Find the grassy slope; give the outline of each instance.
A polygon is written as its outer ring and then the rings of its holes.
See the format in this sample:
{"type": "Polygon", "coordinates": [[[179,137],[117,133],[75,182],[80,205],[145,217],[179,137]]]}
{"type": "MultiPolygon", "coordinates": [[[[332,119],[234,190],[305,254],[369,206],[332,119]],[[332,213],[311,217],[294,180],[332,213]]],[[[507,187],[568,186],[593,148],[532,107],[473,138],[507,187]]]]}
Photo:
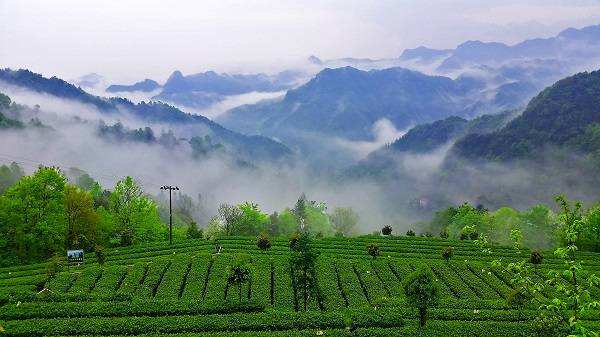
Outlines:
{"type": "MultiPolygon", "coordinates": [[[[347,335],[346,326],[356,327],[356,335],[414,335],[416,327],[416,313],[405,305],[400,282],[406,275],[419,266],[431,268],[440,283],[443,299],[439,307],[431,311],[427,335],[472,335],[489,336],[526,335],[531,333],[531,321],[536,315],[535,306],[521,310],[507,307],[503,299],[511,290],[509,283],[510,276],[487,269],[491,257],[483,255],[472,243],[421,238],[368,238],[316,240],[315,247],[321,254],[317,266],[322,298],[311,298],[308,313],[295,313],[293,294],[288,269],[288,250],[286,239],[275,240],[269,252],[257,250],[253,238],[224,238],[215,242],[192,240],[173,245],[157,244],[108,250],[106,264],[101,267],[88,257],[85,266],[71,266],[48,281],[44,273],[44,264],[0,268],[0,301],[6,303],[0,310],[0,323],[8,336],[182,334],[236,336],[263,336],[265,331],[272,331],[270,335],[293,336],[315,335],[322,329],[327,336],[347,335]],[[225,299],[225,278],[232,256],[240,251],[252,256],[252,282],[242,288],[243,305],[238,304],[238,289],[230,289],[225,299]],[[371,241],[380,244],[381,256],[374,260],[366,254],[366,247],[371,241]],[[448,263],[441,260],[440,251],[448,245],[455,246],[455,257],[448,263]],[[43,286],[52,292],[36,296],[36,289],[43,286]],[[220,245],[221,254],[213,254],[220,245]]],[[[527,256],[526,252],[519,254],[509,248],[498,247],[493,255],[511,261],[527,256]]],[[[540,277],[561,263],[548,253],[538,273],[540,277]]],[[[600,259],[595,254],[581,254],[588,269],[600,271],[600,259]]],[[[600,316],[592,312],[587,319],[600,321],[600,316]]],[[[595,289],[595,296],[600,296],[600,289],[595,289]]]]}

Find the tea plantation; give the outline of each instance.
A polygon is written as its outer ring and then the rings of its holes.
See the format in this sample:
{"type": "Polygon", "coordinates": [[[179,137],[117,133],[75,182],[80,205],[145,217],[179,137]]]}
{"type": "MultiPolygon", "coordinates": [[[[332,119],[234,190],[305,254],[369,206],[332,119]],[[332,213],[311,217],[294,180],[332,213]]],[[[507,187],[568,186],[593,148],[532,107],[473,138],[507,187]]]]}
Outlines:
{"type": "MultiPolygon", "coordinates": [[[[527,259],[530,253],[507,247],[494,248],[493,255],[485,255],[472,242],[416,237],[376,237],[316,239],[312,247],[317,253],[317,278],[321,296],[311,296],[306,312],[299,298],[295,299],[290,273],[290,249],[287,239],[274,239],[270,250],[262,251],[256,247],[256,237],[228,237],[214,241],[191,240],[169,245],[165,243],[107,250],[104,264],[100,265],[90,253],[82,266],[71,265],[48,277],[45,264],[14,266],[0,269],[0,335],[11,336],[194,336],[415,336],[419,334],[426,336],[536,336],[536,328],[533,321],[538,314],[538,304],[531,302],[517,307],[508,305],[506,299],[512,291],[510,273],[489,267],[490,261],[497,258],[512,261],[527,259]],[[414,270],[424,266],[432,271],[440,288],[441,302],[429,311],[429,320],[420,333],[417,310],[406,304],[401,281],[414,270]],[[249,279],[240,287],[230,288],[227,281],[229,266],[239,252],[251,257],[249,279]],[[378,243],[380,254],[375,258],[368,256],[366,246],[378,243]],[[440,254],[448,246],[454,246],[454,255],[448,262],[440,254]]],[[[543,280],[549,271],[561,267],[564,262],[547,252],[542,263],[535,269],[535,277],[543,280]]],[[[579,253],[582,264],[589,271],[600,273],[600,254],[579,253]]],[[[589,310],[583,318],[593,329],[600,329],[600,311],[589,310]]],[[[600,298],[600,287],[591,289],[595,298],[600,298]]]]}

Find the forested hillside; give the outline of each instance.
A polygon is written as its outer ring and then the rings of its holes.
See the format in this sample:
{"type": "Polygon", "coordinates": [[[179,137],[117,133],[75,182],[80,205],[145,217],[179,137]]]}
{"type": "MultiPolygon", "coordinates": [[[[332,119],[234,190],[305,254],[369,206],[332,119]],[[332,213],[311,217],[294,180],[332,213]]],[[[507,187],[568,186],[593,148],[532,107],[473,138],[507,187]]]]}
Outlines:
{"type": "Polygon", "coordinates": [[[600,123],[600,70],[588,73],[581,73],[562,80],[543,91],[529,103],[522,115],[516,118],[505,127],[495,132],[483,135],[479,134],[468,135],[454,146],[454,152],[461,157],[472,159],[505,160],[535,157],[537,153],[548,147],[566,147],[573,151],[585,153],[592,153],[600,149],[598,131],[600,123]]]}

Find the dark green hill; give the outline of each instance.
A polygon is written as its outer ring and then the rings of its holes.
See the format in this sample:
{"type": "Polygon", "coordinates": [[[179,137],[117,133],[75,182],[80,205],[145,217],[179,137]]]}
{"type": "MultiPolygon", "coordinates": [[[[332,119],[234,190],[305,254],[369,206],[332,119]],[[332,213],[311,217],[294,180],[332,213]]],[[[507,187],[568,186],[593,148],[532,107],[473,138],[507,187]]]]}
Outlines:
{"type": "Polygon", "coordinates": [[[564,79],[547,88],[531,101],[521,116],[516,118],[503,128],[495,132],[487,134],[474,134],[468,135],[456,143],[453,149],[453,153],[463,158],[473,159],[504,160],[533,157],[540,151],[550,146],[565,147],[586,153],[600,150],[600,71],[580,73],[564,79]]]}
{"type": "Polygon", "coordinates": [[[109,114],[127,114],[149,123],[161,123],[176,126],[183,126],[190,127],[194,130],[205,130],[203,134],[198,134],[193,136],[202,136],[209,135],[215,140],[230,148],[233,152],[249,160],[269,160],[278,159],[290,155],[291,151],[284,144],[262,136],[247,136],[227,129],[203,116],[186,113],[170,105],[159,102],[143,102],[136,104],[124,98],[105,98],[92,95],[81,89],[57,77],[47,78],[27,70],[18,70],[2,69],[0,73],[0,81],[8,84],[25,88],[33,91],[92,105],[102,113],[109,114]]]}

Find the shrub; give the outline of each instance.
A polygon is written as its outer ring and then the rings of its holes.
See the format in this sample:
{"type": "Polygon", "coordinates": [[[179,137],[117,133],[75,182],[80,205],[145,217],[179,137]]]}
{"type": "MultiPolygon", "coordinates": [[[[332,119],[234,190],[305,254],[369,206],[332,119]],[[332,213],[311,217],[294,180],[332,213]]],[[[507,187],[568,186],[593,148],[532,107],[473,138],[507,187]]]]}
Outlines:
{"type": "Polygon", "coordinates": [[[425,237],[430,238],[434,237],[432,236],[434,235],[430,232],[428,231],[424,233],[425,237]]]}
{"type": "Polygon", "coordinates": [[[290,249],[295,250],[296,250],[298,243],[300,239],[300,234],[298,233],[294,233],[296,234],[293,234],[289,241],[289,245],[290,249]]]}
{"type": "Polygon", "coordinates": [[[452,256],[453,256],[454,248],[455,247],[449,246],[443,250],[441,254],[443,259],[446,261],[449,261],[452,256]]]}
{"type": "Polygon", "coordinates": [[[511,290],[507,297],[507,304],[513,306],[521,307],[525,305],[529,300],[530,299],[526,292],[525,288],[521,285],[511,290]]]}
{"type": "Polygon", "coordinates": [[[55,254],[51,259],[45,269],[46,276],[49,278],[53,278],[54,277],[64,268],[65,262],[63,258],[57,254],[55,254]]]}
{"type": "Polygon", "coordinates": [[[196,222],[192,221],[191,221],[188,226],[186,233],[186,237],[189,239],[199,239],[203,238],[203,233],[202,229],[199,229],[196,222]]]}
{"type": "Polygon", "coordinates": [[[271,248],[271,241],[267,235],[266,233],[263,233],[258,237],[257,242],[257,247],[262,250],[265,251],[271,248]]]}
{"type": "Polygon", "coordinates": [[[533,250],[530,256],[530,263],[531,263],[536,266],[542,263],[543,259],[543,254],[538,250],[533,250]]]}
{"type": "Polygon", "coordinates": [[[391,235],[393,230],[391,226],[389,225],[387,225],[382,228],[381,233],[386,236],[390,236],[391,235]]]}
{"type": "Polygon", "coordinates": [[[372,256],[374,260],[377,256],[381,255],[380,254],[379,247],[377,244],[373,243],[367,247],[368,254],[372,256]]]}
{"type": "Polygon", "coordinates": [[[104,247],[100,245],[95,245],[94,250],[97,261],[100,265],[103,265],[105,263],[106,259],[105,253],[104,251],[104,247]]]}
{"type": "Polygon", "coordinates": [[[437,305],[439,301],[439,287],[435,281],[435,277],[429,269],[422,267],[407,276],[403,283],[404,292],[408,303],[418,308],[420,321],[420,327],[425,326],[427,318],[427,309],[437,305]]]}
{"type": "Polygon", "coordinates": [[[441,230],[439,236],[441,237],[439,238],[447,239],[449,236],[448,230],[444,228],[444,229],[441,230]]]}
{"type": "Polygon", "coordinates": [[[412,237],[416,236],[415,232],[411,229],[406,232],[406,236],[410,236],[412,237]]]}

